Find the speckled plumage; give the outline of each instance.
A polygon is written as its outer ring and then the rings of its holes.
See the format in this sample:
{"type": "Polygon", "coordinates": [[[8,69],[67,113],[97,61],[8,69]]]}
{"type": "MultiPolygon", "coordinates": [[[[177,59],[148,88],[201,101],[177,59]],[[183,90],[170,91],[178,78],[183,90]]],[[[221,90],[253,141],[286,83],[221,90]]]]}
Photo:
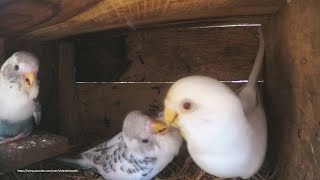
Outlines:
{"type": "Polygon", "coordinates": [[[82,157],[92,162],[97,166],[99,166],[107,173],[119,173],[127,175],[138,176],[138,177],[142,176],[148,176],[152,171],[157,160],[157,157],[153,156],[149,157],[142,156],[133,152],[131,152],[125,144],[122,134],[118,134],[118,135],[114,137],[111,141],[106,142],[96,147],[88,152],[82,153],[82,157]]]}
{"type": "Polygon", "coordinates": [[[110,140],[99,145],[81,154],[81,158],[76,160],[64,159],[59,159],[65,162],[77,164],[85,168],[90,169],[102,175],[104,178],[112,180],[148,180],[155,176],[173,160],[174,156],[178,154],[179,149],[182,143],[182,139],[176,129],[171,128],[166,134],[151,134],[144,129],[150,119],[151,118],[138,111],[132,111],[127,116],[124,123],[123,131],[118,134],[110,140]],[[141,142],[147,138],[147,143],[141,142]]]}

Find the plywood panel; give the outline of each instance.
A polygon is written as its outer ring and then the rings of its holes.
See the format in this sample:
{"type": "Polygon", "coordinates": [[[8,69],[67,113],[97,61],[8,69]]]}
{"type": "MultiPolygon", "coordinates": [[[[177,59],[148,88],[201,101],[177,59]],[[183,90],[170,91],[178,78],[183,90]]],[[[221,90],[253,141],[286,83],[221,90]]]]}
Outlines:
{"type": "Polygon", "coordinates": [[[320,175],[320,70],[320,18],[319,13],[320,1],[316,0],[309,0],[301,1],[297,0],[295,1],[286,1],[289,3],[265,26],[266,52],[265,97],[268,109],[271,140],[270,148],[274,150],[275,159],[281,164],[277,179],[304,180],[312,180],[319,179],[320,175]]]}
{"type": "MultiPolygon", "coordinates": [[[[163,99],[168,89],[171,85],[170,83],[136,83],[128,84],[98,83],[96,84],[77,84],[77,88],[79,96],[79,101],[81,108],[80,114],[84,128],[89,135],[104,137],[110,137],[121,131],[121,129],[123,120],[128,112],[132,110],[142,110],[149,113],[159,112],[162,108],[163,99]]],[[[241,88],[242,83],[227,83],[234,90],[241,88]]]]}
{"type": "Polygon", "coordinates": [[[129,33],[127,39],[128,62],[129,66],[124,74],[120,76],[120,81],[174,81],[182,77],[189,75],[207,75],[222,80],[244,80],[248,79],[258,48],[257,27],[233,27],[231,28],[215,28],[193,29],[176,29],[148,31],[129,33]]]}
{"type": "Polygon", "coordinates": [[[40,129],[52,132],[57,132],[58,125],[57,110],[57,86],[58,78],[57,80],[58,62],[58,41],[22,41],[10,39],[6,39],[5,44],[5,59],[11,56],[14,52],[24,50],[29,51],[35,54],[39,59],[40,64],[40,68],[38,74],[40,82],[40,91],[39,98],[42,105],[42,118],[40,124],[40,129]]]}
{"type": "Polygon", "coordinates": [[[186,0],[182,1],[178,0],[154,0],[150,1],[144,0],[123,0],[113,1],[107,0],[73,1],[69,0],[51,1],[19,0],[4,4],[0,7],[1,13],[0,35],[16,35],[22,33],[24,38],[37,38],[48,39],[59,38],[68,36],[78,34],[122,27],[126,27],[134,30],[139,27],[151,25],[173,23],[179,21],[184,21],[214,18],[233,17],[259,15],[269,15],[275,13],[283,3],[283,1],[275,0],[216,0],[212,1],[204,0],[186,0]]]}

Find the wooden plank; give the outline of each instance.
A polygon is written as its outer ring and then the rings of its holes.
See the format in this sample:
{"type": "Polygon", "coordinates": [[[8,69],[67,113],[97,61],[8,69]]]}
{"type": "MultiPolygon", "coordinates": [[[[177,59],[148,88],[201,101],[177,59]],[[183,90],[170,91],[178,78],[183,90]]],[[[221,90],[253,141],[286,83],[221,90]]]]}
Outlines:
{"type": "MultiPolygon", "coordinates": [[[[153,113],[161,110],[164,97],[168,89],[172,85],[169,83],[132,83],[128,84],[100,83],[88,83],[83,84],[77,84],[77,90],[79,95],[80,113],[81,119],[83,120],[84,128],[87,132],[86,133],[92,137],[100,138],[111,137],[121,131],[122,123],[127,113],[133,110],[141,110],[146,112],[153,113]]],[[[227,83],[234,90],[241,88],[242,83],[227,83]]]]}
{"type": "Polygon", "coordinates": [[[0,6],[2,6],[12,2],[13,1],[15,0],[3,0],[1,1],[0,2],[0,6]]]}
{"type": "Polygon", "coordinates": [[[5,59],[4,55],[5,57],[5,40],[4,39],[0,37],[0,66],[2,66],[3,62],[4,64],[5,59]]]}
{"type": "Polygon", "coordinates": [[[57,73],[58,65],[58,41],[23,41],[10,39],[6,39],[5,44],[5,59],[9,58],[14,52],[24,50],[29,51],[33,53],[38,57],[40,64],[38,75],[40,82],[40,91],[39,96],[40,102],[42,106],[42,116],[40,124],[38,128],[51,132],[55,133],[58,131],[57,104],[57,99],[58,71],[57,73]]]}
{"type": "Polygon", "coordinates": [[[316,0],[306,0],[304,1],[288,1],[288,3],[265,27],[266,50],[265,97],[269,119],[270,131],[270,146],[274,153],[274,157],[280,164],[280,170],[276,179],[284,179],[297,180],[304,179],[308,180],[319,179],[320,175],[320,91],[320,19],[319,13],[320,1],[316,0]]]}
{"type": "Polygon", "coordinates": [[[261,15],[257,16],[248,16],[226,17],[213,18],[203,19],[197,19],[182,21],[171,22],[156,24],[150,24],[143,26],[139,26],[134,28],[124,27],[104,30],[96,32],[91,32],[79,34],[72,35],[64,38],[65,40],[86,39],[90,39],[92,40],[97,38],[102,39],[119,38],[126,37],[128,33],[145,31],[158,30],[170,30],[174,29],[178,30],[189,29],[202,29],[210,27],[225,27],[246,26],[250,26],[258,24],[263,24],[271,18],[270,15],[261,15]]]}
{"type": "Polygon", "coordinates": [[[80,137],[81,131],[81,120],[78,115],[78,110],[77,101],[78,103],[77,95],[75,87],[75,81],[74,60],[75,56],[74,51],[74,44],[70,42],[60,42],[59,47],[59,62],[58,85],[58,96],[59,106],[58,110],[59,124],[60,132],[68,137],[73,143],[77,143],[81,141],[80,137]]]}
{"type": "Polygon", "coordinates": [[[57,23],[62,22],[90,8],[96,4],[99,0],[74,1],[70,0],[39,1],[33,0],[21,0],[17,1],[7,1],[6,3],[1,1],[0,8],[0,36],[10,36],[19,34],[33,30],[39,28],[52,25],[57,23]]]}
{"type": "Polygon", "coordinates": [[[126,0],[112,1],[108,0],[92,1],[77,2],[68,0],[60,1],[40,1],[30,0],[28,1],[15,1],[1,6],[1,30],[2,34],[16,35],[20,32],[28,32],[23,34],[22,38],[33,38],[52,39],[64,37],[77,34],[124,27],[132,29],[149,25],[173,23],[175,22],[213,18],[236,17],[244,16],[265,15],[269,15],[275,13],[283,3],[283,0],[222,0],[209,1],[205,0],[166,1],[160,0],[144,1],[146,0],[126,0]],[[36,29],[30,28],[34,26],[36,29]],[[12,34],[9,32],[17,32],[12,34]]]}
{"type": "Polygon", "coordinates": [[[125,70],[127,66],[126,53],[126,47],[124,38],[101,38],[97,35],[94,39],[82,38],[75,41],[76,60],[75,64],[76,68],[76,80],[79,81],[118,81],[120,76],[125,70]]]}
{"type": "Polygon", "coordinates": [[[174,81],[182,77],[189,75],[207,75],[222,80],[244,80],[248,79],[258,48],[257,27],[234,27],[230,28],[214,28],[192,29],[182,29],[160,30],[149,31],[129,33],[127,39],[127,47],[129,66],[125,73],[120,77],[120,81],[174,81]]]}
{"type": "Polygon", "coordinates": [[[0,172],[7,172],[14,169],[21,168],[27,165],[47,159],[58,155],[67,152],[72,146],[68,144],[68,140],[64,137],[54,134],[47,133],[42,131],[38,131],[33,133],[25,139],[8,144],[0,145],[0,172]]]}

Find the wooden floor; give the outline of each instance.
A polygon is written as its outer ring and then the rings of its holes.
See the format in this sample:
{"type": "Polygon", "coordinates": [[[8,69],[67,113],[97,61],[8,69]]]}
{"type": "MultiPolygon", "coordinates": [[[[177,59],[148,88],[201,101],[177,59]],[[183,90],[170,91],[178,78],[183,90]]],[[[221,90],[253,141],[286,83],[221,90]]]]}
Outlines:
{"type": "Polygon", "coordinates": [[[6,172],[24,167],[31,164],[45,160],[66,152],[71,149],[72,146],[69,144],[67,138],[62,136],[41,131],[36,131],[26,138],[25,139],[7,144],[0,145],[0,172],[6,172]]]}

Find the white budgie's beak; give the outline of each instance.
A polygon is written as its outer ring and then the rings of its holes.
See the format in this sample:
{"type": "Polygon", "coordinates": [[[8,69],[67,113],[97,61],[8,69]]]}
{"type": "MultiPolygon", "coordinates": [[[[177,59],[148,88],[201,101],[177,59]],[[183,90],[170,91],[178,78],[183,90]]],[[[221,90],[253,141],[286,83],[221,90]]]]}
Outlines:
{"type": "Polygon", "coordinates": [[[172,126],[178,128],[179,128],[178,123],[178,113],[168,108],[165,108],[164,111],[164,119],[166,123],[170,126],[172,126]]]}
{"type": "Polygon", "coordinates": [[[180,123],[181,123],[179,119],[179,114],[175,111],[165,107],[164,110],[164,119],[166,124],[170,127],[170,126],[178,129],[180,133],[181,136],[185,138],[186,136],[186,134],[183,127],[182,127],[180,123]]]}
{"type": "Polygon", "coordinates": [[[23,73],[23,78],[22,82],[23,80],[23,85],[28,89],[31,87],[36,79],[36,75],[35,72],[29,72],[24,74],[23,73]]]}
{"type": "Polygon", "coordinates": [[[168,131],[168,127],[166,123],[160,120],[152,120],[150,125],[151,131],[153,134],[162,133],[166,133],[168,131]]]}

